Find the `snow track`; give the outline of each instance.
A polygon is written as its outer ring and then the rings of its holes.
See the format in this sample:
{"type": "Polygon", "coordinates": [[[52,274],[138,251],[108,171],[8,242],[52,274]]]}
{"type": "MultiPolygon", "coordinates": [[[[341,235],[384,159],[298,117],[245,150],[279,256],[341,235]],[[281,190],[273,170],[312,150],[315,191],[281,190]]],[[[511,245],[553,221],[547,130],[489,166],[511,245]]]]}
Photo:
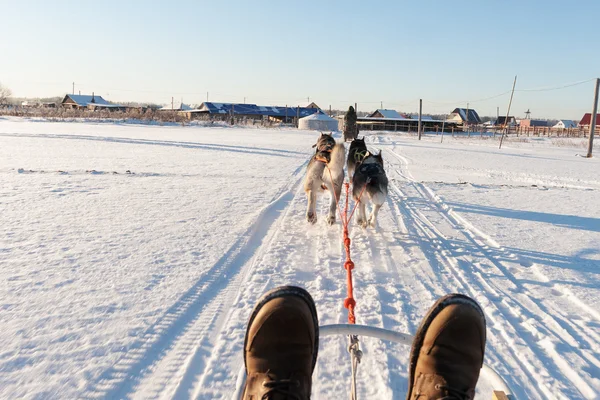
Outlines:
{"type": "Polygon", "coordinates": [[[595,398],[597,389],[587,383],[595,374],[589,374],[587,380],[581,376],[582,371],[572,366],[585,365],[598,374],[597,339],[594,330],[577,322],[581,317],[574,319],[562,312],[560,302],[566,300],[582,306],[579,311],[589,320],[596,320],[596,313],[571,293],[566,293],[556,288],[557,301],[549,302],[532,295],[529,288],[513,275],[511,270],[529,265],[525,261],[503,248],[488,235],[475,227],[448,206],[427,186],[412,179],[406,158],[391,150],[387,152],[401,162],[400,168],[392,168],[401,180],[391,183],[393,202],[401,204],[402,217],[407,225],[412,226],[416,234],[422,238],[422,248],[431,266],[437,266],[435,276],[444,277],[435,285],[447,291],[456,291],[467,294],[478,300],[485,310],[488,321],[488,360],[508,381],[511,386],[517,390],[517,397],[528,398],[553,398],[559,393],[569,398],[595,398]],[[570,382],[557,378],[555,371],[560,371],[570,382]]]}
{"type": "MultiPolygon", "coordinates": [[[[315,299],[321,325],[347,323],[345,270],[341,223],[326,225],[328,197],[318,200],[318,222],[312,226],[305,221],[306,199],[302,183],[314,132],[238,130],[185,130],[157,128],[151,136],[144,128],[96,126],[82,131],[72,124],[52,124],[52,133],[42,125],[15,123],[0,134],[0,156],[10,161],[0,166],[0,175],[14,185],[0,189],[0,205],[14,208],[6,246],[0,248],[0,261],[9,261],[5,270],[11,291],[4,292],[8,299],[0,307],[20,323],[10,325],[13,339],[0,336],[1,344],[18,344],[0,354],[0,395],[7,398],[56,397],[152,399],[230,399],[243,375],[243,341],[250,310],[266,290],[285,284],[304,286],[315,299]],[[54,376],[60,377],[48,387],[21,380],[21,376],[54,376]],[[54,237],[54,216],[33,211],[56,209],[66,225],[54,237]],[[50,302],[48,319],[28,325],[45,301],[50,302]],[[19,303],[22,292],[35,302],[29,309],[19,303]],[[78,346],[90,347],[69,357],[61,352],[78,346]],[[67,374],[54,366],[66,360],[67,374]],[[44,348],[43,335],[56,339],[44,348]],[[38,286],[55,295],[40,296],[38,286]],[[48,237],[49,250],[38,244],[48,237]],[[40,361],[55,359],[45,367],[40,361]]],[[[550,267],[570,265],[585,258],[509,246],[494,225],[485,228],[445,196],[444,186],[417,180],[419,161],[400,145],[415,146],[414,142],[385,135],[367,137],[368,146],[382,150],[390,183],[387,201],[380,213],[377,228],[363,229],[350,224],[357,323],[414,334],[425,312],[438,297],[454,291],[474,297],[484,308],[489,328],[485,361],[504,377],[519,399],[571,398],[597,399],[600,391],[600,316],[588,289],[596,290],[594,266],[582,268],[590,277],[556,275],[550,267]]],[[[358,395],[366,399],[403,399],[407,389],[408,347],[371,338],[359,338],[364,356],[358,370],[358,395]]],[[[327,337],[322,339],[313,382],[313,399],[348,398],[350,387],[350,360],[345,337],[327,337]]],[[[559,176],[556,190],[596,191],[594,181],[559,176]]],[[[483,373],[477,390],[482,398],[489,397],[491,381],[483,373]]],[[[583,225],[594,217],[569,216],[564,224],[583,225]]],[[[492,190],[510,191],[501,184],[492,190]]],[[[586,232],[600,232],[590,225],[586,232]]]]}
{"type": "Polygon", "coordinates": [[[270,228],[291,200],[293,190],[299,186],[301,166],[292,177],[293,183],[289,186],[258,214],[255,221],[224,255],[162,316],[150,327],[137,345],[99,379],[99,384],[91,390],[90,397],[113,398],[189,398],[195,383],[204,383],[204,371],[211,370],[212,364],[221,362],[217,352],[212,349],[219,343],[218,336],[223,326],[226,315],[230,310],[256,254],[260,253],[264,241],[270,228]]]}
{"type": "MultiPolygon", "coordinates": [[[[555,396],[573,398],[595,398],[597,387],[589,378],[599,371],[598,347],[599,335],[588,327],[586,321],[598,321],[597,313],[574,295],[555,285],[556,299],[550,302],[537,297],[522,279],[516,278],[511,271],[526,266],[543,281],[544,277],[535,267],[503,247],[448,206],[431,188],[412,179],[408,160],[392,147],[384,149],[390,181],[390,194],[376,230],[351,229],[358,322],[403,332],[414,333],[424,313],[437,297],[450,292],[466,293],[476,299],[484,308],[488,322],[487,361],[505,377],[518,398],[551,398],[555,396]],[[562,311],[564,302],[574,304],[585,317],[575,318],[562,311]],[[588,376],[576,366],[587,365],[588,376]]],[[[346,322],[346,310],[342,307],[345,291],[340,224],[330,227],[325,224],[326,202],[322,200],[318,224],[311,226],[304,221],[305,197],[301,183],[304,165],[296,170],[281,194],[259,213],[253,224],[210,270],[148,330],[138,347],[108,371],[92,392],[104,398],[228,398],[243,374],[242,347],[248,313],[262,293],[281,284],[298,284],[307,288],[315,297],[322,324],[346,322]]],[[[365,355],[359,370],[359,393],[361,398],[401,398],[406,391],[408,348],[364,337],[361,342],[365,355]]],[[[314,378],[313,398],[330,398],[331,393],[348,395],[350,374],[345,338],[323,339],[314,378]]],[[[479,390],[490,393],[486,378],[482,376],[479,390]]]]}

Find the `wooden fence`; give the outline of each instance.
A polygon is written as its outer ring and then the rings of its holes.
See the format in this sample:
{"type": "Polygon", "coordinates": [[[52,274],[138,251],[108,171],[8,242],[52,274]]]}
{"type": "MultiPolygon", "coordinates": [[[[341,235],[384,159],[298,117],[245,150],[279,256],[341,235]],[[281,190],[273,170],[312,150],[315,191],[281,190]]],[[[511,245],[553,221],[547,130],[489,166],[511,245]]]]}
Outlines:
{"type": "MultiPolygon", "coordinates": [[[[462,136],[491,136],[502,135],[503,131],[510,135],[533,137],[587,137],[589,133],[589,127],[563,128],[541,127],[528,127],[514,126],[504,128],[500,126],[495,127],[483,126],[482,125],[476,126],[473,125],[468,127],[451,127],[450,134],[459,134],[462,136]]],[[[436,131],[436,134],[441,133],[441,129],[437,126],[435,130],[429,130],[428,132],[436,131]]],[[[444,129],[445,133],[449,131],[448,129],[444,129]]]]}

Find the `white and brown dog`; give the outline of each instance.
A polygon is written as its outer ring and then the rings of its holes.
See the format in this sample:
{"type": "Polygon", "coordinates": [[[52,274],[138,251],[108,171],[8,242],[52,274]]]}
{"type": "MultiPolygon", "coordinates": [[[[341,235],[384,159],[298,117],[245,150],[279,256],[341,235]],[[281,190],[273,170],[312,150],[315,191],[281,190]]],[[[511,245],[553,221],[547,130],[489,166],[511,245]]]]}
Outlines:
{"type": "Polygon", "coordinates": [[[308,202],[306,216],[307,221],[314,224],[317,220],[316,211],[316,206],[317,194],[329,189],[331,197],[327,221],[330,226],[336,222],[337,202],[340,198],[344,177],[345,149],[343,143],[337,143],[331,134],[321,134],[317,142],[313,147],[316,147],[316,151],[309,162],[304,183],[304,187],[308,198],[308,202]]]}

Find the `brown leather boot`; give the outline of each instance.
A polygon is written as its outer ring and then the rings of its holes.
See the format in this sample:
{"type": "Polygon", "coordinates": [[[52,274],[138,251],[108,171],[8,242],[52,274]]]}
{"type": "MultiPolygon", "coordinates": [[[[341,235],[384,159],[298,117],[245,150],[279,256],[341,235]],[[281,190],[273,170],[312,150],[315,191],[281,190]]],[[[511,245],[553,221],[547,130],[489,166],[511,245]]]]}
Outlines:
{"type": "Polygon", "coordinates": [[[408,399],[472,399],[475,394],[475,388],[483,362],[486,337],[486,324],[484,314],[480,306],[472,299],[462,294],[451,294],[443,297],[436,302],[426,315],[418,330],[413,342],[410,359],[408,399]]]}
{"type": "Polygon", "coordinates": [[[244,349],[244,358],[247,376],[244,392],[242,399],[247,400],[269,399],[274,400],[292,399],[302,400],[311,398],[312,375],[316,362],[318,350],[318,321],[316,309],[313,299],[307,291],[298,287],[284,286],[272,290],[263,296],[254,309],[249,321],[246,333],[244,349]]]}

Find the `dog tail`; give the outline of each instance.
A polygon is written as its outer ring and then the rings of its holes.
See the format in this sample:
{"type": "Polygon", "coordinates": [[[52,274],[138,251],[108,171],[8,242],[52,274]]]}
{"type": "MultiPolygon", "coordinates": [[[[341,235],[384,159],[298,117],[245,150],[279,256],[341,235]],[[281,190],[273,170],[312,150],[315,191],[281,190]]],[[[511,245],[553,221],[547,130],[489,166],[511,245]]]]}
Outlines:
{"type": "Polygon", "coordinates": [[[343,143],[336,143],[331,152],[331,160],[329,163],[332,172],[341,170],[343,171],[346,160],[346,149],[343,143]]]}
{"type": "Polygon", "coordinates": [[[337,143],[332,150],[331,154],[330,167],[332,174],[341,174],[342,180],[344,175],[344,170],[343,170],[345,162],[346,155],[346,151],[343,143],[337,143]]]}

